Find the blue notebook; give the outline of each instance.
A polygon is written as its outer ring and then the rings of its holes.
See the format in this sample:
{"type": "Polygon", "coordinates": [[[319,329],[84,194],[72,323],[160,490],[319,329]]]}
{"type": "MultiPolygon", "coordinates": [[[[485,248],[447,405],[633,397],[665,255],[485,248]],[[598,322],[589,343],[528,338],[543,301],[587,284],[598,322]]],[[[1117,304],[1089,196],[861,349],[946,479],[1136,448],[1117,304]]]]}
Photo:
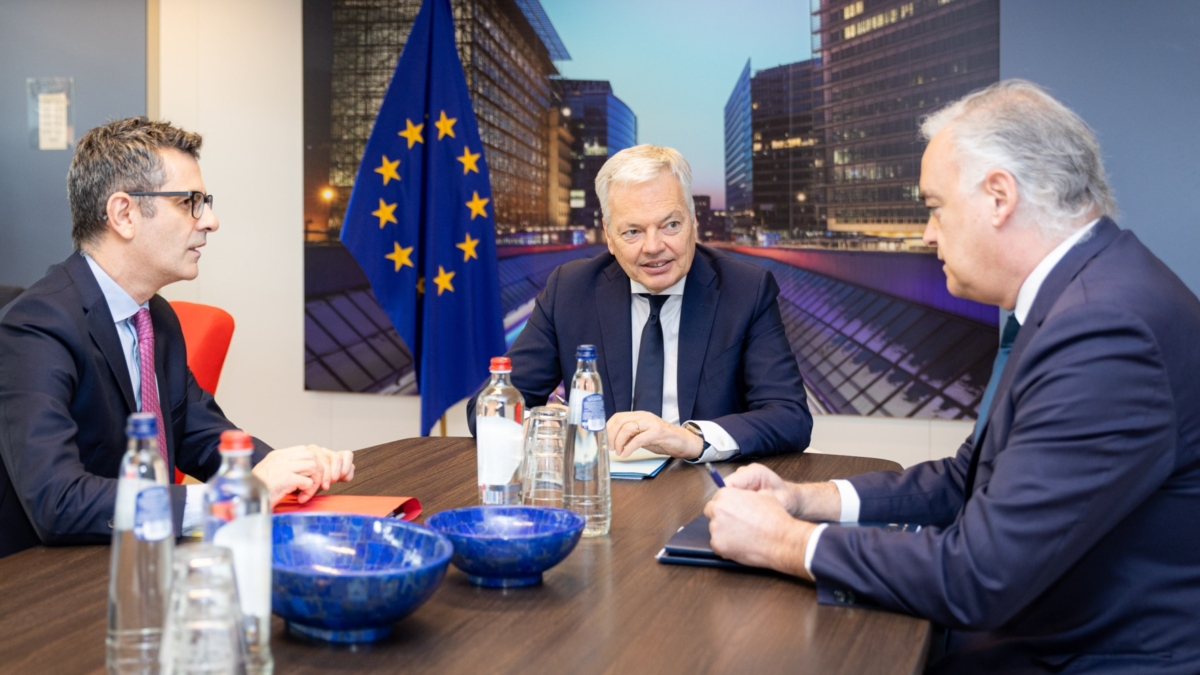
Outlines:
{"type": "MultiPolygon", "coordinates": [[[[695,519],[679,529],[668,541],[655,557],[660,563],[734,569],[756,569],[721,557],[713,552],[710,541],[709,518],[702,514],[695,519]]],[[[895,531],[916,532],[921,529],[920,524],[861,522],[859,523],[834,523],[843,526],[871,526],[895,531]]]]}

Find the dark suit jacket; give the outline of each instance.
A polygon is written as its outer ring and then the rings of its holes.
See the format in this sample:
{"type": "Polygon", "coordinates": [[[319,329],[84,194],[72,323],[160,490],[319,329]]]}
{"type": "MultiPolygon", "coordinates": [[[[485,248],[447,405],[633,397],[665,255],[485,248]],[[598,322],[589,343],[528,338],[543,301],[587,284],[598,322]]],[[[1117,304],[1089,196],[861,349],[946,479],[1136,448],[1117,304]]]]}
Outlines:
{"type": "Polygon", "coordinates": [[[934,525],[914,534],[830,526],[821,536],[811,565],[822,601],[866,601],[931,619],[952,629],[948,657],[934,668],[938,672],[1113,672],[1200,673],[1200,369],[1200,301],[1132,235],[1104,218],[1087,238],[1073,247],[1047,277],[1015,342],[982,437],[976,487],[964,510],[963,486],[973,448],[969,438],[954,458],[917,465],[902,473],[867,474],[850,480],[862,498],[862,521],[907,521],[934,525]]]}
{"type": "MultiPolygon", "coordinates": [[[[124,434],[126,417],[136,410],[129,372],[109,307],[84,257],[75,253],[0,313],[0,502],[0,557],[39,544],[105,543],[110,540],[120,462],[127,446],[124,434]]],[[[204,481],[221,466],[217,442],[222,431],[234,428],[209,394],[199,388],[186,364],[185,346],[177,317],[166,300],[156,295],[149,303],[155,334],[155,359],[171,472],[175,467],[204,481]]],[[[172,487],[176,533],[181,529],[185,487],[172,487]]],[[[255,462],[271,449],[259,443],[255,462]]]]}
{"type": "MultiPolygon", "coordinates": [[[[713,249],[698,244],[684,289],[678,352],[678,400],[680,420],[709,420],[718,424],[736,440],[744,457],[804,450],[809,444],[812,422],[796,360],[788,342],[776,299],[779,289],[770,271],[733,259],[713,249]]],[[[513,365],[512,382],[522,393],[528,406],[543,405],[560,382],[573,376],[576,366],[575,348],[581,344],[596,344],[606,415],[632,409],[632,340],[630,280],[613,256],[608,254],[564,264],[552,273],[526,325],[508,353],[513,365]]],[[[474,430],[474,400],[468,404],[468,422],[474,430]]]]}

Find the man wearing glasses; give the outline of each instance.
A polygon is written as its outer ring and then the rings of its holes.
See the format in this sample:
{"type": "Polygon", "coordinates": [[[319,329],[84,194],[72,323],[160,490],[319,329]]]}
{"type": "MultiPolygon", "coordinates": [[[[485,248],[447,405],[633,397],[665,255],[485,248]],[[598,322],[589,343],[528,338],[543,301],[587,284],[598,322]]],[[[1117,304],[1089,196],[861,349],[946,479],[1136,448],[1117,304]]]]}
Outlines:
{"type": "MultiPolygon", "coordinates": [[[[177,317],[158,291],[172,282],[195,279],[206,236],[219,227],[197,163],[202,137],[159,122],[133,117],[92,129],[79,141],[67,178],[76,251],[0,313],[0,552],[0,557],[39,544],[104,543],[110,538],[126,417],[133,412],[155,412],[159,421],[159,446],[168,466],[205,481],[219,468],[218,436],[233,427],[210,395],[199,388],[187,367],[184,341],[177,317]]],[[[256,441],[254,473],[270,487],[273,503],[297,490],[303,500],[332,483],[353,477],[353,456],[310,445],[276,450],[256,441]]],[[[202,485],[172,487],[176,533],[200,526],[202,485]]]]}

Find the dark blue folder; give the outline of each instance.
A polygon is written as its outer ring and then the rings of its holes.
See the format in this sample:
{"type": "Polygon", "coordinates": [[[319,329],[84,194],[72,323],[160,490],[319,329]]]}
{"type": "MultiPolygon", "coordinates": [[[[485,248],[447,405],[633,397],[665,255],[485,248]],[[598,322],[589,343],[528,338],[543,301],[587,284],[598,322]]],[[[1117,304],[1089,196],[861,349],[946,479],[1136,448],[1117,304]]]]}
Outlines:
{"type": "MultiPolygon", "coordinates": [[[[755,569],[721,557],[713,552],[710,541],[709,518],[702,514],[679,529],[668,541],[664,547],[655,557],[660,563],[669,564],[736,569],[755,569]]],[[[843,526],[873,526],[895,531],[916,532],[921,529],[920,524],[861,522],[859,523],[834,523],[843,526]]]]}

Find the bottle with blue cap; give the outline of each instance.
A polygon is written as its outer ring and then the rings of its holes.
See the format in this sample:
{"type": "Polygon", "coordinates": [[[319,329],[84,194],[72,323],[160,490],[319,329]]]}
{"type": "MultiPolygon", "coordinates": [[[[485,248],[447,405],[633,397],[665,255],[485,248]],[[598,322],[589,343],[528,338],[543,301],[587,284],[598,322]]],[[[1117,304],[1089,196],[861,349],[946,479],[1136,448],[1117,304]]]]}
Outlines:
{"type": "Polygon", "coordinates": [[[157,673],[162,634],[171,575],[174,532],[167,467],[158,449],[156,416],[152,413],[135,413],[128,418],[127,428],[128,446],[121,463],[113,522],[109,595],[108,628],[106,643],[106,665],[109,673],[157,673]]]}
{"type": "Polygon", "coordinates": [[[607,418],[605,412],[602,382],[596,367],[597,355],[595,345],[579,345],[577,349],[577,369],[571,381],[568,418],[568,441],[564,461],[564,505],[586,519],[583,537],[602,536],[609,533],[611,517],[610,471],[606,432],[607,418]]]}

